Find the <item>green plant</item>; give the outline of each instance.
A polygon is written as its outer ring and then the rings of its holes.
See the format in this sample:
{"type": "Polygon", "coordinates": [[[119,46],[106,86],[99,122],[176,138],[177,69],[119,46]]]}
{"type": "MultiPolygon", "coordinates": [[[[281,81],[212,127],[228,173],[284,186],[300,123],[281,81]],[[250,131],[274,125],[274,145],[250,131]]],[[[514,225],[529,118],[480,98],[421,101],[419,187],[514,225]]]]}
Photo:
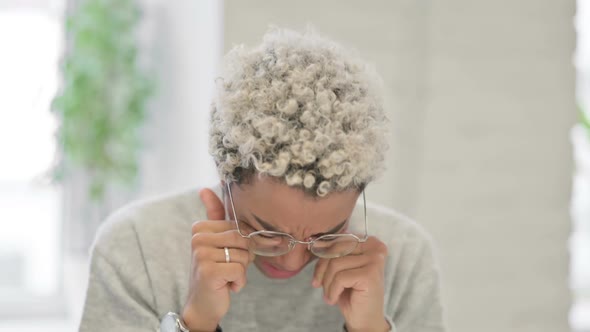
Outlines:
{"type": "Polygon", "coordinates": [[[586,130],[589,136],[590,134],[590,118],[581,106],[578,106],[578,111],[580,115],[580,121],[582,125],[586,130]]]}
{"type": "Polygon", "coordinates": [[[138,64],[138,49],[135,31],[140,19],[140,12],[134,0],[83,0],[69,15],[66,22],[66,30],[68,45],[61,67],[63,78],[63,88],[53,101],[52,109],[60,120],[60,127],[57,134],[58,144],[63,149],[61,159],[54,170],[54,179],[61,182],[76,167],[80,168],[90,176],[91,182],[89,189],[90,196],[96,200],[102,199],[107,184],[116,182],[130,184],[136,180],[140,147],[139,130],[146,114],[146,103],[153,90],[151,83],[138,64]]]}

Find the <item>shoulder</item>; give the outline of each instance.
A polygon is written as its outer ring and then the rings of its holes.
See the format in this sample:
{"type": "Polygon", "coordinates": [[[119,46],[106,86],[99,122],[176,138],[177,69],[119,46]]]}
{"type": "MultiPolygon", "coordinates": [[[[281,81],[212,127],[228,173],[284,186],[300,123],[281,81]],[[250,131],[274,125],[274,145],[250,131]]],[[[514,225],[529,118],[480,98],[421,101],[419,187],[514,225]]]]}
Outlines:
{"type": "Polygon", "coordinates": [[[440,271],[436,251],[431,237],[422,226],[410,218],[394,210],[371,204],[367,210],[373,230],[369,232],[376,236],[388,246],[388,255],[385,271],[385,282],[386,316],[393,326],[393,321],[399,330],[421,330],[428,326],[433,331],[444,331],[442,313],[442,303],[440,293],[440,271]]]}
{"type": "MultiPolygon", "coordinates": [[[[196,221],[206,219],[206,210],[199,197],[199,189],[197,189],[140,200],[129,204],[113,213],[101,226],[98,231],[93,246],[93,255],[100,255],[114,265],[145,265],[145,268],[153,267],[175,269],[181,269],[185,266],[178,266],[190,253],[191,226],[196,221]]],[[[217,193],[219,188],[213,188],[217,193]]]]}
{"type": "Polygon", "coordinates": [[[414,220],[398,211],[373,203],[367,203],[367,212],[369,227],[369,234],[376,236],[390,247],[398,247],[402,245],[405,247],[414,247],[418,249],[432,245],[432,239],[424,227],[414,220]]]}
{"type": "Polygon", "coordinates": [[[81,330],[96,330],[100,327],[130,324],[122,316],[117,314],[118,310],[125,312],[131,317],[141,317],[139,326],[146,327],[151,324],[157,324],[157,320],[167,311],[179,310],[181,304],[176,294],[185,294],[177,290],[186,283],[187,264],[191,252],[185,248],[190,245],[191,225],[194,220],[200,218],[204,210],[198,196],[198,189],[134,202],[116,211],[101,226],[94,241],[90,265],[90,272],[81,330]]]}
{"type": "MultiPolygon", "coordinates": [[[[154,308],[162,315],[167,310],[179,310],[183,296],[186,292],[186,277],[189,273],[190,265],[190,255],[191,227],[194,222],[206,218],[206,211],[198,195],[199,189],[161,196],[134,202],[116,211],[104,222],[96,236],[92,252],[92,261],[100,260],[109,265],[129,292],[129,288],[137,288],[137,293],[147,294],[146,298],[153,297],[154,308]]],[[[91,274],[101,273],[95,268],[91,269],[91,274]]]]}
{"type": "Polygon", "coordinates": [[[198,196],[198,189],[170,194],[137,201],[129,204],[121,208],[108,217],[98,230],[92,249],[108,259],[116,259],[116,257],[125,257],[126,254],[139,250],[149,251],[153,248],[174,250],[177,245],[178,240],[188,236],[190,238],[190,228],[193,222],[205,217],[205,210],[198,196]]]}
{"type": "Polygon", "coordinates": [[[407,216],[395,210],[373,204],[368,204],[367,212],[369,219],[369,234],[374,235],[387,245],[388,251],[388,255],[386,273],[391,278],[400,281],[404,279],[408,280],[410,284],[416,283],[423,278],[435,281],[439,278],[439,267],[436,250],[432,238],[428,233],[423,226],[407,216]]]}

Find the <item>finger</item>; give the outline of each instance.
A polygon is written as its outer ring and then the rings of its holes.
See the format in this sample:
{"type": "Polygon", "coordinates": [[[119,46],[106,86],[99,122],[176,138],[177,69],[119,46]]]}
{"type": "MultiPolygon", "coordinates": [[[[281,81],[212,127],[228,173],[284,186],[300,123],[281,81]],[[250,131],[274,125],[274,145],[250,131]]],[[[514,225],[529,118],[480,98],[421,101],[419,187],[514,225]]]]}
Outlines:
{"type": "MultiPolygon", "coordinates": [[[[312,282],[312,286],[317,287],[315,288],[322,286],[323,281],[325,277],[324,278],[325,273],[330,261],[335,260],[342,258],[341,256],[340,257],[328,259],[324,258],[320,258],[318,262],[315,267],[313,280],[312,282]]],[[[362,254],[362,249],[360,249],[361,243],[359,243],[353,251],[346,256],[342,257],[348,257],[362,254]]],[[[347,245],[343,243],[340,245],[344,246],[347,245]]],[[[333,250],[338,252],[337,248],[333,250]]],[[[338,246],[340,244],[335,245],[338,246]]]]}
{"type": "MultiPolygon", "coordinates": [[[[216,248],[207,246],[197,248],[193,251],[193,255],[197,260],[199,262],[212,261],[218,263],[226,263],[225,252],[225,248],[216,248]]],[[[242,264],[246,269],[251,261],[250,256],[251,258],[250,252],[246,250],[234,248],[228,248],[229,258],[229,263],[238,263],[242,264]]]]}
{"type": "Polygon", "coordinates": [[[338,301],[342,293],[347,289],[353,289],[356,291],[366,291],[367,278],[367,274],[364,268],[355,268],[357,269],[344,270],[337,273],[333,281],[328,289],[324,289],[324,293],[326,298],[330,304],[336,304],[338,301]]]}
{"type": "Polygon", "coordinates": [[[192,224],[192,234],[201,233],[215,233],[224,232],[230,230],[235,230],[236,228],[234,222],[227,221],[221,220],[204,220],[202,221],[197,221],[192,224]]]}
{"type": "Polygon", "coordinates": [[[323,279],[321,281],[324,291],[330,289],[331,285],[334,281],[337,274],[342,271],[350,270],[364,267],[369,264],[372,260],[370,256],[366,255],[349,255],[351,256],[346,256],[335,259],[331,259],[327,266],[325,270],[323,279]]]}
{"type": "MultiPolygon", "coordinates": [[[[254,261],[256,255],[247,249],[243,249],[235,248],[228,247],[228,258],[230,262],[245,262],[245,268],[250,263],[254,261]]],[[[226,262],[225,248],[223,248],[223,262],[226,262]]]]}
{"type": "Polygon", "coordinates": [[[387,254],[387,248],[385,244],[375,237],[371,236],[363,243],[359,243],[356,247],[351,253],[346,256],[330,259],[320,259],[316,265],[314,272],[314,276],[312,282],[312,286],[316,288],[322,286],[326,278],[325,276],[326,270],[330,264],[332,260],[339,260],[346,257],[351,257],[369,255],[375,251],[379,253],[384,256],[388,255],[387,254]]]}
{"type": "Polygon", "coordinates": [[[199,274],[202,278],[202,280],[208,280],[214,290],[218,290],[222,289],[230,283],[230,287],[233,291],[238,292],[246,285],[246,270],[242,264],[238,263],[212,263],[208,264],[204,264],[199,270],[199,274]]]}
{"type": "Polygon", "coordinates": [[[231,282],[230,289],[236,293],[240,292],[243,287],[245,287],[247,281],[246,278],[246,269],[241,264],[237,263],[220,263],[221,268],[219,269],[223,270],[225,266],[227,266],[226,270],[230,271],[227,275],[226,281],[231,282]],[[239,270],[236,266],[242,267],[239,270]]]}
{"type": "MultiPolygon", "coordinates": [[[[339,259],[343,257],[339,257],[335,258],[330,258],[328,259],[324,258],[320,259],[316,266],[314,273],[314,277],[312,282],[312,286],[316,288],[322,286],[323,282],[325,279],[325,273],[331,261],[339,259]]],[[[342,256],[345,257],[356,256],[355,254],[351,253],[346,256],[342,256]]],[[[335,246],[341,245],[342,247],[347,245],[343,243],[341,244],[336,244],[335,246]]],[[[335,248],[334,251],[339,251],[338,248],[335,248]]],[[[358,248],[360,244],[356,246],[358,248]]],[[[360,251],[359,253],[356,255],[360,255],[360,251]]]]}
{"type": "Polygon", "coordinates": [[[236,230],[230,230],[225,232],[213,233],[201,232],[193,234],[191,241],[191,246],[193,250],[194,250],[200,247],[207,246],[217,248],[222,248],[227,247],[238,248],[246,250],[250,249],[249,248],[249,241],[247,238],[243,238],[236,230]]]}
{"type": "Polygon", "coordinates": [[[209,188],[205,188],[200,191],[199,194],[201,200],[204,204],[206,209],[207,217],[210,220],[221,220],[225,219],[225,211],[224,206],[222,202],[216,194],[209,188]]]}
{"type": "Polygon", "coordinates": [[[349,255],[357,255],[378,253],[387,256],[387,246],[380,240],[374,236],[369,236],[365,242],[360,242],[357,246],[349,255]]]}
{"type": "Polygon", "coordinates": [[[312,282],[312,286],[316,288],[317,288],[321,287],[324,276],[325,271],[330,260],[331,259],[326,259],[320,258],[316,264],[314,271],[314,274],[312,282]]]}

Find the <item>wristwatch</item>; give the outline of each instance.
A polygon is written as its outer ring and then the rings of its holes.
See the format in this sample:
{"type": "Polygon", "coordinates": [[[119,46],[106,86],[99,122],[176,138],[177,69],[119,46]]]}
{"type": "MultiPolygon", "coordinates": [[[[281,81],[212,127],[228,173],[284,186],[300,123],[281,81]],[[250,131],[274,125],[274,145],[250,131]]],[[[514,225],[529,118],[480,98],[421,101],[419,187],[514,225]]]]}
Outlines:
{"type": "MultiPolygon", "coordinates": [[[[159,331],[162,332],[190,332],[190,331],[182,319],[179,315],[173,312],[169,312],[163,316],[160,323],[160,327],[159,331]]],[[[215,332],[223,332],[219,325],[216,328],[215,332]]]]}
{"type": "Polygon", "coordinates": [[[160,324],[160,332],[191,332],[185,325],[181,317],[177,314],[172,312],[168,312],[165,316],[162,317],[160,324]]]}

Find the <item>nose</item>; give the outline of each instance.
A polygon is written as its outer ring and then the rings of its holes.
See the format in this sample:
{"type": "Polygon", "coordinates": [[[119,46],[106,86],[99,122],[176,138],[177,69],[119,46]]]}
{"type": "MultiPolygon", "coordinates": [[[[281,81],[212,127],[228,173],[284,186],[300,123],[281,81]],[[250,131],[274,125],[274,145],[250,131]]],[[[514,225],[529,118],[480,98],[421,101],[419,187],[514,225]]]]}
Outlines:
{"type": "Polygon", "coordinates": [[[307,249],[307,245],[297,244],[291,251],[284,255],[276,257],[276,261],[279,266],[284,269],[290,271],[296,271],[300,269],[310,260],[311,254],[307,249]]]}

